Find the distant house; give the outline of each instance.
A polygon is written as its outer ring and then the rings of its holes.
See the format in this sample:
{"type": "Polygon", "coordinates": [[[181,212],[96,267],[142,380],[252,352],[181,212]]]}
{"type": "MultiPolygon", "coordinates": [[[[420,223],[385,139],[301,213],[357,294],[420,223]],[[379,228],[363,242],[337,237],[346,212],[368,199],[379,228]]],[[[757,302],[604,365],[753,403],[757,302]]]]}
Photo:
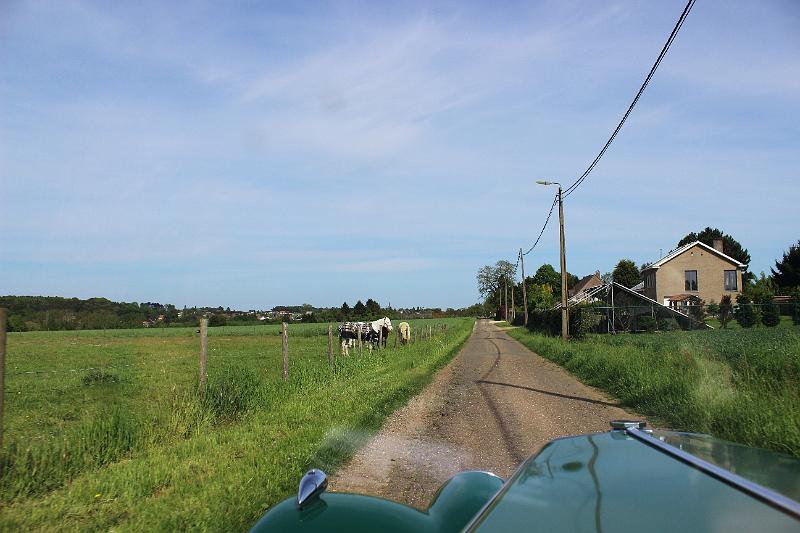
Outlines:
{"type": "Polygon", "coordinates": [[[653,263],[646,266],[642,271],[644,282],[644,295],[675,310],[703,300],[707,303],[713,300],[719,302],[724,295],[729,295],[734,299],[742,290],[742,274],[747,266],[722,252],[722,240],[715,240],[713,248],[699,241],[693,242],[674,250],[664,257],[653,263]]]}
{"type": "Polygon", "coordinates": [[[586,276],[577,282],[568,292],[568,296],[571,298],[592,288],[599,286],[603,284],[599,271],[596,271],[594,274],[586,276]]]}

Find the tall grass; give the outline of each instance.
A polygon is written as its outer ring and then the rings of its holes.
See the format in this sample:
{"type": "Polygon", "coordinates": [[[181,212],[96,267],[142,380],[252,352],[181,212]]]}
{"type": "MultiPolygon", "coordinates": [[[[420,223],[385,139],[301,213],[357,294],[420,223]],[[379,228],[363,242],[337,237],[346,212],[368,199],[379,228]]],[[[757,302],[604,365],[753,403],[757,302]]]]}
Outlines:
{"type": "Polygon", "coordinates": [[[795,329],[765,329],[674,332],[644,335],[593,335],[582,341],[563,343],[557,339],[517,329],[508,332],[537,353],[564,367],[585,382],[608,391],[627,405],[676,429],[710,433],[722,438],[800,456],[800,333],[795,329]]]}
{"type": "MultiPolygon", "coordinates": [[[[277,364],[266,373],[262,363],[274,361],[261,354],[245,358],[225,357],[224,348],[235,351],[262,346],[233,338],[219,344],[220,351],[210,354],[208,386],[204,394],[196,391],[196,355],[189,357],[189,379],[178,383],[160,382],[158,372],[150,382],[137,375],[117,383],[91,379],[87,386],[76,375],[74,389],[108,403],[112,391],[117,391],[114,407],[92,411],[93,416],[75,421],[67,431],[29,446],[17,439],[3,451],[0,475],[0,530],[61,529],[102,530],[240,530],[249,527],[267,507],[294,492],[300,475],[311,465],[333,470],[395,409],[417,392],[469,337],[473,321],[463,320],[449,324],[447,331],[437,329],[433,338],[408,346],[343,357],[337,355],[333,369],[326,360],[327,341],[323,336],[290,343],[290,382],[282,381],[277,364]],[[139,395],[158,395],[156,403],[143,403],[139,395]]],[[[170,350],[170,344],[136,344],[170,350]]]]}

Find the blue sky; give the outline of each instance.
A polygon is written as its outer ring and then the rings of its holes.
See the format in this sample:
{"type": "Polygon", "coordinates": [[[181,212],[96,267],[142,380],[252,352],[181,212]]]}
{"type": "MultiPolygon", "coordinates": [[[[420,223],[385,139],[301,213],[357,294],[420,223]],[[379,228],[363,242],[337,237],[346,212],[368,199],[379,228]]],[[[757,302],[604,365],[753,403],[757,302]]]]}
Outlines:
{"type": "MultiPolygon", "coordinates": [[[[464,3],[322,3],[14,2],[0,3],[0,294],[39,294],[251,308],[288,304],[338,305],[370,297],[395,306],[466,306],[478,300],[475,271],[532,245],[552,199],[552,191],[534,184],[539,178],[571,183],[594,157],[629,104],[683,8],[683,1],[464,3]]],[[[730,2],[699,0],[661,67],[620,135],[583,186],[565,202],[568,269],[577,275],[610,270],[620,258],[651,261],[689,232],[716,225],[750,249],[752,271],[767,270],[800,235],[800,4],[793,1],[730,2]]],[[[557,224],[552,224],[526,262],[526,270],[558,261],[557,224]]]]}

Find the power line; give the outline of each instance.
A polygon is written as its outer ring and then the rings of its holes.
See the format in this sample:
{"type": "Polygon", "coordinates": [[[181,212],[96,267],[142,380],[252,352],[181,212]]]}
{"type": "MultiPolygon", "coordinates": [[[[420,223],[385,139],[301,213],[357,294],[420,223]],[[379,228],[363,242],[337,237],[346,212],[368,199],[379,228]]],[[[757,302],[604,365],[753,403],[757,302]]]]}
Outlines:
{"type": "Polygon", "coordinates": [[[584,181],[602,157],[613,141],[621,129],[645,90],[673,42],[692,8],[696,0],[689,0],[686,5],[682,13],[660,53],[635,97],[614,131],[599,153],[581,176],[564,191],[564,198],[573,193],[584,181]]]}
{"type": "Polygon", "coordinates": [[[557,204],[558,195],[556,194],[546,219],[542,228],[536,240],[532,246],[525,252],[521,255],[526,255],[530,253],[538,244],[548,224],[556,204],[557,204]]]}

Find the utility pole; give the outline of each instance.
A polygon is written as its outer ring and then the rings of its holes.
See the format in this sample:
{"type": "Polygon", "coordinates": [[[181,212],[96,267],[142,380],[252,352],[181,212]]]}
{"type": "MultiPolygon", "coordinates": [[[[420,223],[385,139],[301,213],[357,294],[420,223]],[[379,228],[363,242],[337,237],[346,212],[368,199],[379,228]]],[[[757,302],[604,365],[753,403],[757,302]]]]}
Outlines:
{"type": "Polygon", "coordinates": [[[523,301],[524,311],[524,326],[527,326],[528,320],[527,292],[525,283],[524,260],[524,256],[522,253],[522,248],[520,248],[519,255],[521,264],[522,278],[523,301]]]}
{"type": "Polygon", "coordinates": [[[505,304],[504,309],[504,316],[506,323],[508,320],[508,290],[507,277],[504,281],[505,304]]]}
{"type": "Polygon", "coordinates": [[[561,277],[561,295],[562,317],[562,340],[569,340],[569,334],[568,330],[569,322],[567,294],[567,276],[565,250],[563,199],[561,184],[555,182],[541,181],[537,181],[537,184],[544,185],[558,185],[559,222],[560,228],[560,255],[561,277]]]}

